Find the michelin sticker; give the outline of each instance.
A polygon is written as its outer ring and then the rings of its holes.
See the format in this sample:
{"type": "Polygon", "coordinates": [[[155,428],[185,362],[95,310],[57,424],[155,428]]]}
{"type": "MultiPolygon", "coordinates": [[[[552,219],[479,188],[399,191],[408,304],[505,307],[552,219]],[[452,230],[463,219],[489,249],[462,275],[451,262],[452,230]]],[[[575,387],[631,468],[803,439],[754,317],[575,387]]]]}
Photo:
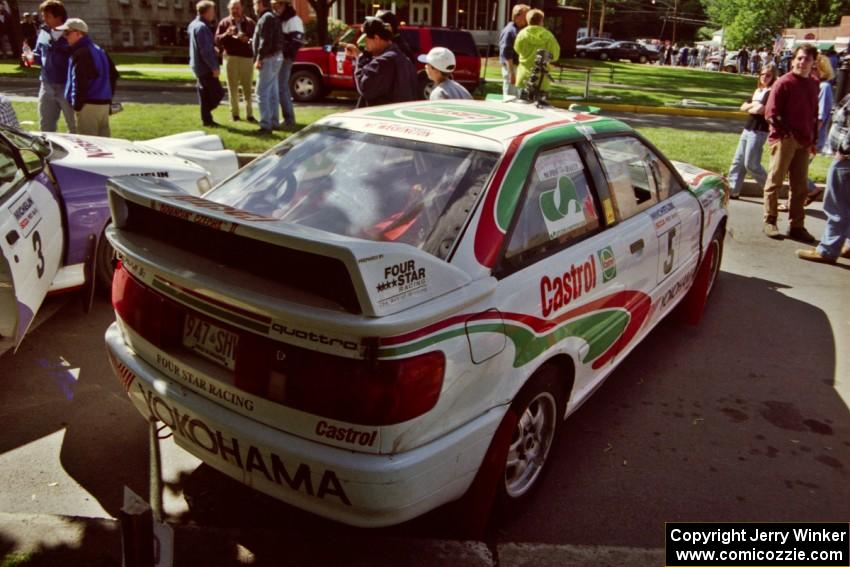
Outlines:
{"type": "Polygon", "coordinates": [[[13,215],[18,226],[23,233],[24,238],[29,236],[41,219],[41,216],[36,206],[35,202],[28,192],[24,192],[8,209],[13,215]]]}
{"type": "Polygon", "coordinates": [[[575,185],[569,177],[563,176],[558,179],[558,184],[555,189],[542,192],[539,197],[539,206],[550,238],[555,238],[585,223],[585,219],[581,202],[575,185]]]}

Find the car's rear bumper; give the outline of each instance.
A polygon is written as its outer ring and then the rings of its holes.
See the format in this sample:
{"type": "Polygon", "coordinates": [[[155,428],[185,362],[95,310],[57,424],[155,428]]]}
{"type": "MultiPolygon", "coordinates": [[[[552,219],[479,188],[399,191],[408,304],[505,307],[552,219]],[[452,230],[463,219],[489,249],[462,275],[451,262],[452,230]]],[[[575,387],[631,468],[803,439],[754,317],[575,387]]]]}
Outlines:
{"type": "Polygon", "coordinates": [[[391,455],[365,454],[328,446],[283,432],[233,412],[196,394],[165,376],[136,355],[125,343],[118,322],[107,329],[105,340],[114,368],[137,409],[146,417],[152,416],[170,426],[178,445],[220,471],[273,497],[322,516],[356,526],[375,527],[400,523],[462,496],[470,485],[506,408],[498,407],[456,430],[430,443],[407,452],[391,455]]]}

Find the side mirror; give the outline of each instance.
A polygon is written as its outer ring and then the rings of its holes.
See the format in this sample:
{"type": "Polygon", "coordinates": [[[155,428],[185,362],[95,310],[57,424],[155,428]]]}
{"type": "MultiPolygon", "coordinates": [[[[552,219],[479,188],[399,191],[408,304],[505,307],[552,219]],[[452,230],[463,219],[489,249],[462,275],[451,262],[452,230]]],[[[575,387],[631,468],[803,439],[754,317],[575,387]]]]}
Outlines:
{"type": "Polygon", "coordinates": [[[323,46],[323,50],[327,53],[332,53],[334,50],[334,46],[330,44],[327,44],[323,46]]]}

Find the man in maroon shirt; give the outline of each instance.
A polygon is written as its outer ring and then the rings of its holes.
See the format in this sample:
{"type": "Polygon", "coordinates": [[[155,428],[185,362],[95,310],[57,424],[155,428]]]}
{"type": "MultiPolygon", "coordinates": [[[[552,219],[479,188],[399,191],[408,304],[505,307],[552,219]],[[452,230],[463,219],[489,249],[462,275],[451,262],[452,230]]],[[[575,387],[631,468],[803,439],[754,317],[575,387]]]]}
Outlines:
{"type": "Polygon", "coordinates": [[[774,83],[765,110],[765,117],[770,127],[768,141],[770,148],[770,163],[768,177],[764,190],[764,233],[771,238],[782,238],[777,227],[778,194],[787,173],[790,186],[789,229],[787,236],[792,239],[811,244],[817,240],[804,228],[805,215],[804,204],[807,193],[807,182],[809,159],[816,141],[819,83],[810,75],[817,52],[816,47],[804,43],[795,49],[791,65],[791,72],[784,75],[774,83]]]}
{"type": "Polygon", "coordinates": [[[239,121],[239,88],[241,85],[246,107],[246,117],[249,122],[255,122],[252,105],[253,61],[253,50],[251,44],[251,39],[254,33],[255,23],[251,18],[243,15],[243,7],[240,0],[230,0],[228,6],[230,15],[222,19],[218,24],[215,35],[215,43],[223,53],[223,57],[225,65],[232,117],[234,121],[239,121]]]}

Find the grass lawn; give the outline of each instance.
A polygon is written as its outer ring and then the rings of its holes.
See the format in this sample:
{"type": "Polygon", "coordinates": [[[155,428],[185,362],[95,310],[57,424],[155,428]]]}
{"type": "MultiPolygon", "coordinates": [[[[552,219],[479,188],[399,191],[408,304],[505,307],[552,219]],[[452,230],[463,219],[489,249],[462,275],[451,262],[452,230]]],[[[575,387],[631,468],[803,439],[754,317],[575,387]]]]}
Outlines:
{"type": "MultiPolygon", "coordinates": [[[[606,62],[578,59],[563,59],[560,63],[572,67],[582,67],[590,70],[591,81],[588,101],[657,106],[681,103],[682,99],[691,99],[716,105],[738,107],[742,101],[748,98],[755,87],[754,77],[672,67],[621,62],[606,62]]],[[[194,78],[186,63],[161,63],[161,54],[117,54],[112,55],[121,74],[121,81],[139,80],[165,82],[194,82],[194,78]]],[[[573,69],[552,69],[554,79],[551,96],[556,98],[580,100],[583,95],[585,72],[573,69]]],[[[23,68],[15,62],[0,63],[0,77],[38,77],[38,68],[23,68]]],[[[486,60],[486,76],[497,81],[501,80],[498,58],[486,60]]],[[[484,86],[485,93],[500,93],[499,82],[487,82],[484,86]]]]}
{"type": "MultiPolygon", "coordinates": [[[[662,66],[621,62],[605,62],[583,59],[563,59],[558,62],[571,68],[560,70],[554,67],[550,70],[554,80],[551,92],[554,98],[582,97],[586,71],[573,68],[578,67],[590,70],[591,84],[588,101],[657,106],[681,103],[682,99],[691,99],[716,105],[738,107],[741,102],[749,98],[755,88],[755,78],[750,76],[662,66]]],[[[501,81],[501,73],[498,58],[489,58],[485,77],[501,81]]],[[[501,93],[501,84],[487,82],[487,93],[501,93]]]]}
{"type": "MultiPolygon", "coordinates": [[[[645,127],[638,129],[670,159],[687,162],[720,173],[726,174],[738,142],[739,133],[717,133],[695,132],[666,128],[645,127]]],[[[123,112],[110,118],[113,137],[142,140],[185,131],[202,129],[198,107],[192,105],[142,104],[127,103],[123,112]]],[[[222,106],[214,112],[215,119],[223,127],[206,130],[221,136],[226,147],[241,152],[262,152],[290,134],[286,132],[275,132],[273,136],[265,138],[253,133],[259,126],[243,121],[231,122],[228,107],[222,106]]],[[[305,126],[322,117],[346,109],[337,107],[298,108],[297,119],[299,126],[305,126]]],[[[37,123],[36,103],[14,102],[19,121],[32,121],[23,127],[33,129],[37,123]]],[[[829,158],[818,155],[811,167],[812,178],[818,181],[824,181],[829,158]]],[[[765,151],[762,162],[767,167],[769,154],[765,151]]],[[[60,119],[60,128],[64,128],[64,124],[60,119]]]]}
{"type": "MultiPolygon", "coordinates": [[[[110,118],[111,133],[115,137],[136,140],[143,140],[191,130],[202,130],[219,135],[227,148],[240,152],[260,153],[266,150],[289,135],[289,132],[277,132],[267,137],[261,137],[255,133],[259,126],[245,121],[231,122],[229,107],[221,106],[213,113],[215,121],[223,126],[216,128],[204,128],[201,123],[199,107],[194,105],[180,105],[124,103],[124,111],[110,118]]],[[[334,107],[317,107],[307,109],[299,108],[297,114],[297,123],[302,127],[315,121],[322,117],[345,109],[334,107]]],[[[19,121],[30,121],[32,124],[23,124],[24,129],[36,129],[38,123],[37,104],[28,102],[13,102],[19,121]]],[[[64,120],[59,120],[60,131],[65,131],[64,120]]]]}

